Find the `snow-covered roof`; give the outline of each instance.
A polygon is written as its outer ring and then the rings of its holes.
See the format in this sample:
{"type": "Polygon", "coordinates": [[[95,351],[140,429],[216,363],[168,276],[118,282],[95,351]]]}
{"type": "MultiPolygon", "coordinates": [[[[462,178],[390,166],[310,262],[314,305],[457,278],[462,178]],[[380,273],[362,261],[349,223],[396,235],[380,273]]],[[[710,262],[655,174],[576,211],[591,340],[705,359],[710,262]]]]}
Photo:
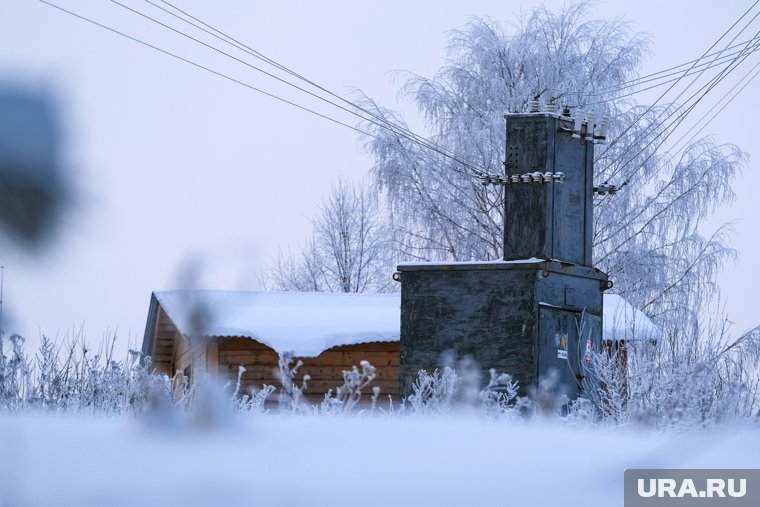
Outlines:
{"type": "Polygon", "coordinates": [[[632,306],[620,296],[616,294],[604,294],[603,321],[603,339],[618,340],[656,340],[660,338],[661,332],[645,314],[632,306]]]}
{"type": "MultiPolygon", "coordinates": [[[[239,336],[251,337],[279,352],[291,351],[299,357],[315,357],[331,347],[359,343],[396,341],[400,340],[400,294],[365,294],[289,292],[209,291],[194,290],[154,292],[155,298],[182,335],[194,335],[228,337],[239,336]]],[[[647,316],[634,308],[618,295],[604,294],[603,338],[617,340],[658,340],[660,332],[647,316]]]]}
{"type": "Polygon", "coordinates": [[[154,292],[155,297],[180,332],[185,335],[218,336],[222,337],[241,336],[251,337],[279,352],[292,351],[297,357],[314,357],[334,346],[369,342],[398,341],[400,337],[400,294],[372,294],[218,291],[192,291],[154,292]]]}

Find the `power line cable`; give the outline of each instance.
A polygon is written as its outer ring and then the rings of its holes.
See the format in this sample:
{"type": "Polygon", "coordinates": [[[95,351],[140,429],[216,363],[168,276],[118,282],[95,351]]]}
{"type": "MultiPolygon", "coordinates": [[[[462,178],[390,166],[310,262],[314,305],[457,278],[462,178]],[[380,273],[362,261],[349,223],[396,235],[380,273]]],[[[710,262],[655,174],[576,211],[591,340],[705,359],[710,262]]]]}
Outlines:
{"type": "MultiPolygon", "coordinates": [[[[682,73],[678,72],[668,74],[667,72],[684,67],[687,65],[691,64],[690,68],[678,78],[660,83],[625,95],[623,97],[629,96],[638,93],[675,81],[676,82],[682,78],[695,73],[701,68],[700,77],[704,72],[706,70],[717,66],[726,64],[733,55],[739,55],[729,62],[729,67],[734,63],[738,57],[744,55],[744,60],[748,55],[747,50],[749,45],[753,42],[759,40],[757,35],[750,40],[739,44],[734,45],[730,45],[718,52],[712,53],[707,53],[700,58],[671,68],[660,71],[649,76],[645,76],[623,83],[623,86],[616,88],[609,88],[595,94],[593,95],[599,95],[616,91],[619,91],[632,86],[636,86],[645,83],[655,81],[682,73]],[[695,64],[710,56],[715,56],[712,62],[695,65],[695,64]],[[724,53],[729,50],[744,45],[746,46],[743,49],[737,52],[725,54],[724,53]]],[[[294,76],[299,78],[339,99],[368,114],[373,114],[366,110],[349,101],[348,101],[311,81],[296,73],[284,66],[256,51],[249,47],[244,45],[235,39],[211,26],[195,17],[171,4],[171,3],[165,0],[159,0],[187,16],[199,22],[222,35],[224,38],[218,36],[186,20],[182,20],[220,39],[241,49],[243,48],[251,54],[258,57],[282,70],[283,70],[294,76]]],[[[678,116],[671,124],[676,123],[675,129],[683,122],[685,118],[711,89],[726,76],[720,76],[686,111],[678,116]]],[[[148,3],[155,6],[176,17],[181,18],[175,14],[157,5],[153,2],[149,0],[144,0],[148,3]]],[[[726,33],[730,32],[730,31],[747,14],[746,11],[726,33]]],[[[674,131],[670,131],[667,135],[661,142],[658,147],[662,145],[672,133],[674,131]]],[[[755,44],[750,52],[751,53],[757,50],[759,45],[755,44]]],[[[744,29],[732,39],[732,44],[744,30],[744,29]]],[[[671,114],[666,117],[661,124],[668,120],[673,115],[671,114]]],[[[707,114],[715,108],[720,102],[718,102],[707,114]]],[[[757,15],[746,25],[748,26],[757,16],[757,15]]],[[[720,41],[725,35],[725,33],[716,43],[720,41]]],[[[691,98],[692,98],[697,94],[693,94],[691,98]]],[[[694,127],[687,132],[688,134],[694,127]]],[[[647,145],[648,147],[654,140],[647,145]]],[[[583,104],[586,105],[593,105],[591,104],[583,104]]],[[[684,137],[683,135],[679,142],[684,137]]],[[[627,184],[628,180],[627,181],[623,184],[627,184]]],[[[714,43],[712,47],[716,46],[714,43]]],[[[684,90],[679,96],[683,94],[684,90]]],[[[735,85],[732,90],[737,86],[735,85]]],[[[413,135],[417,138],[416,134],[413,135]]],[[[412,131],[406,131],[410,133],[412,131]]],[[[703,87],[700,91],[705,88],[703,87]]]]}
{"type": "MultiPolygon", "coordinates": [[[[715,114],[687,141],[682,148],[675,152],[665,161],[665,165],[669,164],[676,155],[684,150],[695,137],[721,112],[737,97],[746,86],[760,74],[760,70],[758,70],[715,114]]],[[[716,105],[723,101],[728,95],[733,90],[754,70],[760,67],[760,62],[758,62],[716,103],[716,105]]],[[[656,152],[662,144],[661,142],[635,171],[637,171],[646,164],[646,163],[656,152]]],[[[699,124],[715,106],[714,106],[696,123],[699,124]]],[[[630,180],[630,176],[629,178],[618,188],[622,188],[627,185],[630,180]]],[[[684,135],[676,142],[676,146],[683,139],[684,135]]],[[[620,232],[621,228],[613,234],[614,235],[620,232]]],[[[603,198],[610,194],[606,194],[603,198]]],[[[691,128],[687,133],[691,131],[691,128]]]]}
{"type": "MultiPolygon", "coordinates": [[[[698,124],[706,117],[709,112],[727,97],[729,93],[735,89],[739,84],[751,74],[753,70],[757,70],[750,78],[705,124],[696,132],[691,136],[684,146],[673,153],[664,163],[665,166],[670,163],[674,157],[686,149],[694,138],[702,132],[706,126],[710,123],[743,91],[760,73],[760,62],[758,62],[745,75],[745,76],[732,87],[711,110],[706,113],[687,133],[676,141],[676,145],[698,124]]],[[[617,234],[621,229],[620,229],[614,234],[617,234]]],[[[610,194],[605,194],[605,196],[610,194]]]]}
{"type": "MultiPolygon", "coordinates": [[[[662,82],[621,95],[617,95],[608,99],[604,99],[593,102],[567,106],[573,108],[581,108],[610,102],[635,95],[650,90],[655,89],[678,80],[681,78],[674,78],[662,82]]],[[[696,67],[691,71],[681,76],[684,77],[698,73],[699,68],[707,66],[704,70],[728,64],[733,60],[732,57],[743,51],[738,51],[729,54],[722,57],[720,62],[702,64],[696,67]]],[[[649,82],[679,74],[680,72],[668,74],[659,78],[642,81],[633,85],[621,87],[590,94],[596,96],[609,94],[621,91],[631,87],[644,83],[649,82]]],[[[758,37],[756,42],[752,48],[751,53],[760,50],[760,37],[758,37]]]]}
{"type": "MultiPolygon", "coordinates": [[[[250,84],[179,55],[163,49],[157,46],[98,22],[92,19],[62,7],[46,0],[38,0],[42,3],[82,20],[150,48],[171,57],[250,89],[304,111],[372,138],[378,138],[373,134],[336,119],[281,97],[275,94],[265,91],[250,84]]],[[[479,175],[485,174],[481,170],[471,164],[466,163],[454,158],[440,150],[432,147],[423,145],[413,138],[409,140],[440,154],[472,170],[479,175]]]]}
{"type": "Polygon", "coordinates": [[[356,110],[349,109],[328,99],[253,65],[200,40],[155,19],[150,16],[125,5],[116,0],[110,0],[114,3],[141,16],[239,62],[247,66],[309,95],[384,129],[407,138],[456,162],[474,171],[480,175],[485,174],[479,168],[458,158],[453,152],[433,143],[408,129],[390,122],[381,116],[366,109],[338,95],[308,79],[244,44],[166,1],[160,0],[165,4],[204,26],[199,25],[181,17],[149,0],[145,2],[202,31],[255,57],[272,65],[338,99],[356,110]],[[356,112],[357,110],[371,117],[370,119],[356,112]]]}
{"type": "MultiPolygon", "coordinates": [[[[360,117],[362,120],[367,121],[392,132],[398,136],[404,137],[424,148],[427,148],[468,168],[473,169],[476,173],[483,174],[477,167],[462,161],[448,153],[444,148],[436,146],[410,131],[382,119],[382,123],[378,123],[329,100],[270,73],[208,44],[163,23],[145,14],[135,10],[115,0],[112,0],[112,2],[141,16],[151,20],[166,28],[191,39],[194,41],[259,71],[277,80],[295,88],[350,113],[360,117]]],[[[160,48],[119,31],[111,28],[44,0],[39,0],[48,5],[54,7],[64,12],[94,24],[100,27],[139,43],[190,64],[242,85],[293,106],[333,122],[349,128],[359,133],[375,138],[375,136],[367,132],[335,119],[327,116],[275,95],[267,92],[224,74],[204,66],[191,61],[178,55],[171,53],[160,48]]],[[[253,53],[258,57],[298,78],[303,80],[330,94],[352,106],[360,110],[377,118],[382,118],[335,94],[272,60],[258,52],[238,42],[234,39],[221,32],[223,35],[234,42],[229,42],[186,20],[182,20],[222,40],[239,48],[241,44],[248,52],[253,53]]],[[[674,121],[680,125],[684,118],[703,97],[708,92],[721,80],[719,79],[692,105],[674,121]]],[[[176,15],[148,0],[146,2],[176,17],[176,15]]],[[[164,3],[191,17],[193,17],[177,8],[168,2],[161,0],[164,3]]],[[[192,18],[216,31],[216,29],[194,17],[192,18]]],[[[720,52],[710,54],[716,56],[716,58],[728,48],[726,48],[720,52]]],[[[671,131],[666,137],[658,146],[658,149],[672,133],[671,131]]],[[[700,75],[707,69],[715,65],[712,61],[707,68],[703,69],[700,75]]],[[[660,124],[668,120],[675,112],[668,115],[660,124]]],[[[745,13],[731,28],[737,24],[747,13],[745,13]]],[[[746,28],[746,26],[732,41],[736,39],[746,28]]],[[[639,121],[645,112],[635,121],[639,121]]],[[[652,145],[653,139],[647,146],[652,145]]],[[[746,60],[748,54],[743,56],[746,60]]],[[[629,177],[623,185],[627,184],[629,177]]],[[[756,15],[750,22],[755,19],[758,15],[756,15]]],[[[753,42],[754,38],[747,42],[753,42]]],[[[700,59],[693,61],[697,63],[700,59]]],[[[694,63],[691,68],[695,68],[694,63]]],[[[689,86],[697,80],[695,79],[689,86]]],[[[737,46],[728,46],[732,48],[737,46]]],[[[732,63],[736,61],[735,57],[732,63]]],[[[743,51],[747,50],[746,46],[743,51]]],[[[678,96],[683,94],[685,90],[678,96]]],[[[721,39],[726,35],[724,34],[721,39]]]]}
{"type": "MultiPolygon", "coordinates": [[[[677,123],[674,129],[669,132],[668,137],[672,134],[675,129],[682,123],[685,118],[707,94],[711,91],[731,73],[743,63],[755,51],[751,51],[743,55],[737,55],[734,61],[733,61],[708,83],[708,87],[697,100],[695,100],[686,112],[677,119],[677,123]]],[[[719,104],[727,94],[718,101],[719,104]]],[[[760,37],[760,31],[756,34],[760,37]]],[[[692,98],[697,94],[695,93],[691,98],[692,98]]]]}
{"type": "Polygon", "coordinates": [[[708,111],[703,114],[701,118],[675,142],[672,149],[672,154],[664,164],[668,164],[677,154],[682,152],[695,137],[721,112],[737,97],[739,93],[755,79],[760,72],[760,70],[757,70],[760,66],[760,60],[716,102],[708,111]],[[748,80],[741,87],[708,121],[703,124],[695,134],[690,137],[686,143],[681,143],[686,137],[692,131],[717,107],[740,85],[745,81],[748,80]],[[755,70],[755,75],[750,76],[755,70]]]}
{"type": "Polygon", "coordinates": [[[252,64],[184,32],[162,22],[148,15],[122,3],[117,0],[109,0],[113,3],[133,13],[151,21],[163,27],[221,54],[282,83],[292,87],[313,97],[326,102],[347,112],[354,114],[352,111],[312,92],[303,88],[252,64]]]}
{"type": "MultiPolygon", "coordinates": [[[[758,40],[758,38],[753,38],[723,49],[721,51],[708,54],[695,60],[690,60],[681,64],[674,66],[649,74],[625,81],[616,85],[612,85],[593,92],[565,91],[564,95],[590,97],[595,96],[599,96],[620,91],[654,81],[681,74],[682,70],[676,70],[690,65],[694,63],[698,63],[708,57],[723,53],[728,50],[743,46],[754,40],[758,40]]],[[[743,50],[741,50],[726,54],[719,58],[725,61],[718,62],[714,65],[720,65],[743,50]]],[[[648,89],[670,83],[673,79],[654,85],[648,89]]],[[[697,65],[692,69],[695,71],[709,63],[702,63],[697,65]]],[[[569,107],[583,107],[596,103],[589,103],[569,107]]],[[[597,102],[598,103],[608,102],[615,99],[610,99],[597,102]]],[[[561,91],[554,88],[553,91],[561,91]]]]}
{"type": "MultiPolygon", "coordinates": [[[[455,158],[456,154],[452,151],[431,142],[427,139],[402,126],[390,122],[381,115],[373,112],[337,94],[274,60],[226,33],[183,10],[166,0],[158,0],[170,7],[198,24],[192,22],[158,5],[150,0],[144,0],[148,3],[204,32],[253,56],[293,76],[339,100],[389,127],[395,133],[409,138],[436,151],[445,153],[447,157],[452,159],[463,165],[472,169],[480,174],[484,174],[480,169],[455,158]]],[[[365,121],[372,121],[360,115],[356,115],[365,121]]]]}
{"type": "MultiPolygon", "coordinates": [[[[704,129],[709,124],[760,74],[760,61],[753,66],[753,67],[740,81],[735,84],[729,92],[733,91],[736,87],[754,71],[756,71],[738,91],[706,122],[684,143],[682,147],[675,151],[665,163],[668,164],[675,156],[684,151],[694,138],[701,133],[704,129]]],[[[680,138],[676,141],[675,146],[678,146],[685,137],[719,104],[729,95],[727,94],[717,103],[688,131],[680,138]]]]}
{"type": "MultiPolygon", "coordinates": [[[[744,56],[744,60],[748,55],[740,55],[734,57],[730,65],[725,68],[715,77],[691,96],[686,102],[669,113],[661,121],[660,118],[664,112],[656,118],[656,122],[645,130],[642,137],[659,128],[681,109],[687,105],[694,97],[707,87],[708,88],[701,97],[688,107],[686,111],[679,114],[675,121],[666,127],[669,128],[677,121],[679,125],[685,118],[685,117],[710,90],[727,75],[727,71],[733,70],[740,56],[744,56]]],[[[665,91],[655,103],[651,105],[615,139],[617,141],[650,111],[654,106],[675,84],[665,91]]],[[[611,166],[617,161],[619,161],[639,143],[630,143],[607,167],[611,166]]],[[[677,96],[673,101],[677,101],[704,73],[707,69],[703,69],[677,96]]],[[[737,25],[739,21],[745,17],[749,13],[749,9],[707,50],[709,51],[737,25]]],[[[760,14],[760,10],[734,37],[726,46],[730,46],[750,25],[760,14]]],[[[632,174],[627,176],[620,188],[622,188],[628,184],[632,176],[653,156],[656,149],[645,159],[643,164],[639,165],[632,174]]],[[[640,149],[636,155],[641,154],[661,136],[661,134],[656,136],[640,149]]],[[[624,164],[608,175],[607,180],[614,177],[628,165],[624,164]]],[[[658,144],[657,149],[661,146],[664,141],[673,133],[671,132],[666,135],[664,140],[658,144]]],[[[611,147],[610,145],[602,154],[599,158],[601,160],[611,147]]],[[[760,2],[760,0],[757,0],[750,9],[760,2]]],[[[721,53],[717,51],[716,57],[721,53]]],[[[752,38],[748,44],[751,44],[752,38]]],[[[756,36],[760,35],[760,31],[756,36]]]]}
{"type": "MultiPolygon", "coordinates": [[[[702,94],[683,112],[678,115],[675,119],[664,128],[666,134],[640,165],[628,176],[620,186],[621,189],[628,184],[633,177],[654,155],[657,151],[670,137],[683,122],[687,115],[691,113],[699,102],[727,76],[749,57],[750,53],[735,57],[734,61],[725,69],[691,96],[685,103],[666,117],[662,124],[674,115],[678,110],[687,104],[703,90],[702,94]],[[741,60],[738,59],[743,56],[741,60]]],[[[662,136],[656,136],[639,151],[632,159],[645,151],[662,136]]],[[[625,165],[617,170],[613,175],[622,170],[625,165]]],[[[719,103],[725,98],[727,94],[717,102],[719,103]]]]}
{"type": "MultiPolygon", "coordinates": [[[[685,72],[683,76],[675,81],[651,104],[636,119],[608,144],[606,150],[598,157],[601,159],[611,150],[613,146],[619,142],[628,131],[657,105],[678,83],[688,72],[694,68],[696,62],[706,57],[714,47],[732,31],[755,7],[760,1],[756,0],[704,53],[700,58],[693,63],[685,72]]],[[[691,86],[691,84],[686,87],[684,91],[691,86]]],[[[706,71],[703,69],[700,76],[706,71]]],[[[699,78],[699,75],[692,83],[699,78]]],[[[634,145],[633,142],[629,147],[634,145]]],[[[719,51],[716,56],[721,53],[719,51]]],[[[679,96],[683,94],[683,90],[679,96]]]]}
{"type": "Polygon", "coordinates": [[[147,47],[171,57],[245,87],[279,101],[337,124],[351,129],[359,133],[373,137],[372,134],[303,106],[263,90],[233,77],[200,64],[120,31],[62,7],[47,0],[39,0],[40,2],[70,15],[147,47]]]}
{"type": "MultiPolygon", "coordinates": [[[[208,28],[209,30],[204,29],[180,17],[168,10],[157,5],[152,0],[144,0],[148,3],[206,32],[255,56],[296,77],[346,103],[368,114],[374,114],[336,94],[259,52],[220,30],[176,6],[167,0],[158,0],[161,2],[208,28]],[[213,34],[210,30],[220,35],[213,34]]],[[[615,89],[606,89],[594,95],[621,90],[633,86],[680,74],[680,72],[670,72],[691,64],[694,71],[706,64],[709,68],[726,63],[730,57],[742,52],[746,49],[720,56],[721,61],[714,63],[704,63],[694,66],[693,64],[698,63],[707,57],[718,55],[722,55],[725,51],[746,45],[750,42],[760,40],[757,36],[749,40],[725,48],[720,51],[706,54],[699,58],[647,75],[625,82],[619,87],[615,89]]],[[[654,86],[661,86],[672,81],[667,81],[654,86]]],[[[759,43],[752,52],[760,48],[759,43]]],[[[638,90],[644,91],[654,87],[638,90]]]]}
{"type": "MultiPolygon", "coordinates": [[[[280,82],[325,102],[351,114],[355,114],[354,112],[329,100],[269,72],[205,42],[184,32],[166,24],[148,15],[122,3],[117,0],[111,0],[111,2],[133,13],[149,20],[161,26],[208,48],[221,54],[280,82]]],[[[153,4],[152,2],[147,2],[153,4]]]]}

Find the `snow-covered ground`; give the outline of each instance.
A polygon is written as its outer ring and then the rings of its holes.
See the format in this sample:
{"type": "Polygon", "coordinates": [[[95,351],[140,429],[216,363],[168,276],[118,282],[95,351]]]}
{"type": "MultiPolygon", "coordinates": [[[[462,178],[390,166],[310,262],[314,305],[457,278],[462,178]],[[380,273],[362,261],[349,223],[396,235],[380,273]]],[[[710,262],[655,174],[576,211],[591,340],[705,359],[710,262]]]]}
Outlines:
{"type": "Polygon", "coordinates": [[[623,504],[623,471],[627,468],[760,468],[760,429],[734,427],[687,433],[644,432],[631,429],[602,430],[557,423],[508,423],[467,416],[395,417],[338,417],[255,415],[225,419],[224,424],[156,424],[124,419],[24,414],[0,416],[0,506],[350,506],[564,506],[614,506],[623,504]]]}

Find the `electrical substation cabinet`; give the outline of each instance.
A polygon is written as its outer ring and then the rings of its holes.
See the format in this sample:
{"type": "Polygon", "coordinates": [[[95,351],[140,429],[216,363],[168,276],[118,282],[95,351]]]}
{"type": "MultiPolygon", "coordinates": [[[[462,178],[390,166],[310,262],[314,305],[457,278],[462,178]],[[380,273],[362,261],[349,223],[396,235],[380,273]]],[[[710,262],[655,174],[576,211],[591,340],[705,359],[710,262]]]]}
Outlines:
{"type": "Polygon", "coordinates": [[[506,115],[506,148],[505,175],[511,182],[505,186],[504,260],[513,260],[535,258],[560,260],[586,266],[592,266],[593,184],[593,143],[588,140],[585,129],[578,138],[573,137],[573,120],[554,114],[506,115]],[[563,175],[560,179],[539,175],[563,175]]]}
{"type": "Polygon", "coordinates": [[[400,385],[402,397],[410,395],[418,371],[423,369],[430,372],[439,367],[442,353],[449,352],[460,358],[468,356],[476,361],[481,371],[481,384],[487,383],[490,369],[509,374],[517,381],[524,396],[531,387],[566,395],[571,401],[594,380],[589,370],[591,355],[601,347],[601,323],[603,292],[607,287],[607,276],[597,269],[559,261],[531,259],[529,260],[439,264],[426,263],[403,264],[398,267],[402,284],[401,297],[401,360],[400,385]]]}

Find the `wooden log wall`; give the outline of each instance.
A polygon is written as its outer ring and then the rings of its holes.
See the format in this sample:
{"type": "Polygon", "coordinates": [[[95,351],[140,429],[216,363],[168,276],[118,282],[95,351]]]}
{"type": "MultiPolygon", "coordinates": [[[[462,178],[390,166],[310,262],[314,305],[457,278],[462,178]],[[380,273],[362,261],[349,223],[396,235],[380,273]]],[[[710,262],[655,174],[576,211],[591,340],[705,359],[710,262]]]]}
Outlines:
{"type": "Polygon", "coordinates": [[[174,376],[174,365],[176,350],[176,341],[179,335],[174,325],[162,308],[159,307],[159,313],[154,331],[154,335],[153,348],[150,354],[152,361],[152,367],[157,372],[166,374],[170,376],[174,376]]]}
{"type": "MultiPolygon", "coordinates": [[[[369,361],[377,370],[377,377],[362,393],[362,399],[368,401],[372,395],[372,387],[377,386],[381,389],[379,406],[387,406],[389,393],[394,399],[394,403],[398,402],[400,349],[399,342],[373,342],[360,344],[334,347],[316,357],[295,359],[303,362],[296,376],[296,385],[301,385],[304,375],[308,374],[311,378],[304,393],[308,402],[317,403],[322,400],[330,388],[334,390],[343,383],[343,370],[351,370],[354,365],[361,371],[360,362],[364,360],[369,361]]],[[[281,385],[275,373],[278,367],[278,354],[272,349],[252,339],[243,337],[219,338],[217,348],[219,380],[223,382],[230,381],[234,384],[237,378],[239,366],[243,365],[246,369],[242,376],[241,388],[247,393],[252,389],[259,389],[265,384],[273,385],[279,390],[281,385]]],[[[276,391],[270,399],[276,399],[276,391]]]]}

